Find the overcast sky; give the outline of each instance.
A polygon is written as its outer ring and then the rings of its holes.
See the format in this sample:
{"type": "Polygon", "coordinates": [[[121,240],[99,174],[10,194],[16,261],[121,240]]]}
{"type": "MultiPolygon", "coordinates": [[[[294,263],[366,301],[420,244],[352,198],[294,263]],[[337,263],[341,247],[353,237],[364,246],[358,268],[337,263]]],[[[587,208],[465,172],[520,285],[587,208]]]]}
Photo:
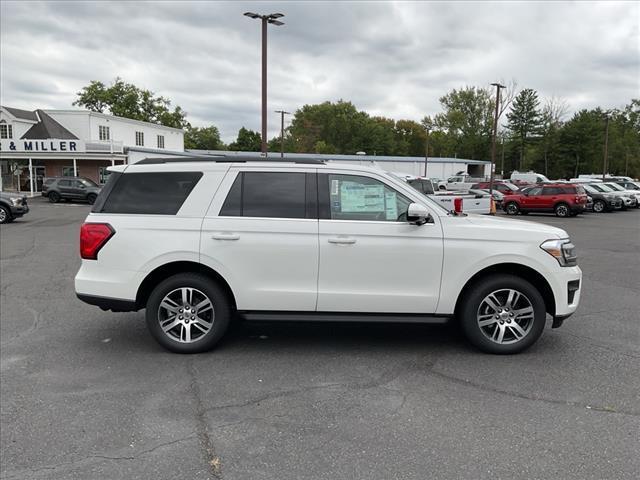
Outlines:
{"type": "Polygon", "coordinates": [[[554,95],[567,99],[571,111],[598,106],[619,108],[640,94],[640,4],[635,2],[457,2],[281,2],[277,3],[225,2],[108,2],[33,3],[4,1],[0,2],[1,104],[31,110],[38,108],[70,108],[77,92],[92,79],[108,83],[116,76],[165,96],[186,110],[193,126],[218,125],[225,142],[234,139],[240,126],[260,130],[260,22],[241,16],[244,11],[283,12],[285,26],[269,28],[269,136],[277,134],[280,120],[273,110],[293,111],[305,104],[340,99],[350,100],[370,114],[417,120],[440,111],[438,98],[451,89],[467,85],[487,86],[492,81],[517,79],[519,86],[536,89],[542,97],[554,95]]]}

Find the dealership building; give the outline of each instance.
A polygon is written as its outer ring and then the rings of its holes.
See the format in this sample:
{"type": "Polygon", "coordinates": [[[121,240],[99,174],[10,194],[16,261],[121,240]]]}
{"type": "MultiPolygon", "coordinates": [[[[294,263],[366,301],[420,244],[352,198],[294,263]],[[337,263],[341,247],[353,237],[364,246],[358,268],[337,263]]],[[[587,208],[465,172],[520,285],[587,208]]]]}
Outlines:
{"type": "Polygon", "coordinates": [[[150,123],[83,110],[24,110],[2,106],[0,110],[0,167],[2,175],[2,189],[23,191],[36,193],[40,191],[43,178],[53,176],[82,176],[102,185],[106,180],[109,166],[137,161],[148,156],[160,156],[184,153],[184,134],[183,130],[150,123]]]}
{"type": "MultiPolygon", "coordinates": [[[[149,157],[202,156],[222,155],[229,156],[240,155],[260,157],[260,152],[184,150],[184,130],[85,110],[24,110],[2,106],[0,110],[0,163],[1,177],[0,190],[24,191],[36,196],[41,190],[44,177],[61,176],[81,176],[92,180],[98,184],[104,184],[109,174],[108,166],[133,163],[149,157]]],[[[425,163],[425,157],[375,156],[360,151],[358,155],[318,154],[285,154],[286,158],[293,159],[314,158],[336,163],[372,166],[391,172],[424,175],[427,168],[427,176],[444,179],[462,172],[477,176],[489,175],[490,162],[483,160],[429,157],[425,163]]],[[[269,156],[280,157],[279,153],[273,152],[269,156]]]]}

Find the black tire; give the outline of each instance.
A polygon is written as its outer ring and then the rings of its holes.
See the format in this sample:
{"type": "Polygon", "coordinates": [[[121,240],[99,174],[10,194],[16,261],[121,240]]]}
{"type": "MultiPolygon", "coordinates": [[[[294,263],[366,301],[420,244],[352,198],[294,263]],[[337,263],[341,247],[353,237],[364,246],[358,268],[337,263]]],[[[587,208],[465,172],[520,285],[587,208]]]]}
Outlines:
{"type": "Polygon", "coordinates": [[[53,203],[57,203],[60,201],[61,197],[58,193],[54,191],[55,192],[50,192],[48,195],[49,202],[53,203]]]}
{"type": "Polygon", "coordinates": [[[557,217],[561,217],[564,218],[571,216],[571,210],[569,206],[565,203],[558,203],[554,208],[554,212],[557,217]]]}
{"type": "MultiPolygon", "coordinates": [[[[494,354],[514,354],[525,350],[535,343],[541,335],[544,329],[546,321],[546,311],[543,297],[531,283],[519,277],[506,274],[496,274],[483,278],[474,284],[466,293],[458,310],[458,315],[462,329],[469,342],[482,351],[494,354]],[[492,325],[480,326],[479,317],[486,297],[493,293],[504,292],[508,290],[515,290],[522,296],[517,301],[528,302],[532,309],[532,314],[526,327],[522,329],[525,333],[519,340],[515,336],[516,331],[512,327],[516,324],[507,316],[507,320],[494,321],[496,331],[504,328],[504,340],[512,343],[500,343],[490,338],[492,325]]],[[[493,314],[489,314],[490,320],[493,319],[493,314]]],[[[505,293],[498,293],[499,297],[505,293]]]]}
{"type": "Polygon", "coordinates": [[[443,191],[447,190],[445,186],[441,185],[437,188],[442,191],[443,191]]]}
{"type": "Polygon", "coordinates": [[[4,224],[9,223],[13,220],[11,214],[10,210],[4,206],[0,205],[0,224],[4,224]]]}
{"type": "Polygon", "coordinates": [[[508,215],[517,215],[520,211],[519,205],[515,202],[511,201],[513,202],[508,202],[505,207],[505,210],[508,215]]]}
{"type": "Polygon", "coordinates": [[[593,212],[596,213],[602,213],[606,211],[606,205],[604,201],[602,200],[595,200],[593,206],[593,212]]]}
{"type": "MultiPolygon", "coordinates": [[[[181,273],[170,277],[158,284],[149,297],[146,307],[146,321],[148,329],[157,342],[168,350],[177,353],[190,354],[208,351],[221,339],[228,327],[232,312],[231,304],[224,290],[211,279],[204,275],[196,273],[181,273]],[[208,331],[188,343],[181,341],[184,329],[199,334],[201,330],[191,328],[199,325],[205,325],[196,320],[187,326],[183,322],[189,323],[188,315],[178,324],[166,333],[161,326],[161,321],[171,320],[161,318],[160,303],[169,295],[181,288],[191,288],[201,295],[208,297],[212,305],[213,316],[209,318],[212,324],[208,331]],[[175,335],[180,335],[180,340],[175,339],[175,335]]],[[[176,322],[177,312],[172,323],[176,322]]]]}
{"type": "Polygon", "coordinates": [[[92,205],[94,204],[97,197],[97,195],[95,194],[91,194],[87,195],[87,202],[92,205]]]}

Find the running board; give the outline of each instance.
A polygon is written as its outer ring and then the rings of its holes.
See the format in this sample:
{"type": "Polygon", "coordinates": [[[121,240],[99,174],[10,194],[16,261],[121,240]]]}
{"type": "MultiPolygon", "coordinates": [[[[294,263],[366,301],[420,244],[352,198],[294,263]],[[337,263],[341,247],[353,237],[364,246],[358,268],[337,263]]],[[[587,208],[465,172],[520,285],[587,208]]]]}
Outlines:
{"type": "Polygon", "coordinates": [[[362,313],[340,312],[315,312],[267,311],[239,311],[238,314],[246,320],[253,321],[315,321],[338,322],[379,322],[402,323],[439,324],[446,324],[454,317],[445,315],[414,314],[396,313],[362,313]]]}

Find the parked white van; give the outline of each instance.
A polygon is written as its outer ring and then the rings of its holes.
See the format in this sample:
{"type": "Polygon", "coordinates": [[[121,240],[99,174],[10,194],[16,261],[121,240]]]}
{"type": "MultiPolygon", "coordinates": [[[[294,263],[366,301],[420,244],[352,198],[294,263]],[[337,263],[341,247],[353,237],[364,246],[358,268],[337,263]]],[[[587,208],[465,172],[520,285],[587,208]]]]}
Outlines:
{"type": "Polygon", "coordinates": [[[510,180],[516,183],[541,183],[550,181],[546,176],[532,171],[525,173],[521,173],[517,171],[513,171],[511,175],[510,180]]]}

